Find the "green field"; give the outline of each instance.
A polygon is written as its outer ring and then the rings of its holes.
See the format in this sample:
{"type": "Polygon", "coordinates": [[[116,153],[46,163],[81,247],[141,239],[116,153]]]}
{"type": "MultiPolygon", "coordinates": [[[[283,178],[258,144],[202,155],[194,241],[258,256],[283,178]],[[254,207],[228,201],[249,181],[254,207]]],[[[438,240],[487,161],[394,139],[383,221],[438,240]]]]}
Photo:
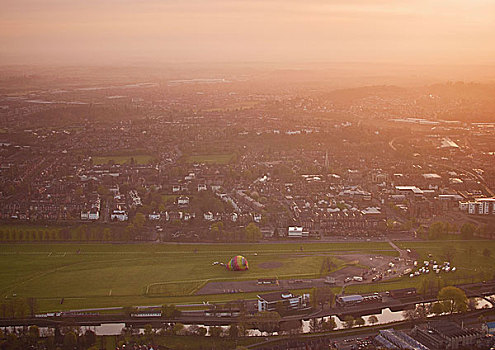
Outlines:
{"type": "Polygon", "coordinates": [[[465,241],[457,240],[451,240],[447,241],[404,242],[397,243],[400,248],[411,249],[419,254],[419,261],[428,260],[428,254],[431,254],[432,259],[442,262],[447,260],[447,255],[452,254],[451,265],[456,267],[458,272],[459,277],[470,279],[493,279],[495,272],[495,241],[475,240],[469,240],[465,241]],[[484,254],[488,254],[486,257],[484,254]]]}
{"type": "MultiPolygon", "coordinates": [[[[257,337],[245,337],[233,339],[228,337],[217,337],[177,336],[166,335],[168,336],[156,336],[153,340],[153,344],[162,345],[169,349],[193,350],[212,349],[235,349],[241,346],[247,346],[251,344],[259,343],[261,340],[257,337]]],[[[117,336],[103,336],[103,339],[99,338],[99,342],[105,343],[104,349],[113,350],[118,346],[117,336]]]]}
{"type": "MultiPolygon", "coordinates": [[[[176,201],[176,200],[179,196],[180,195],[163,194],[165,195],[161,195],[162,199],[162,202],[166,204],[168,203],[172,203],[176,201]]],[[[189,196],[190,200],[192,197],[193,196],[189,196]]]]}
{"type": "Polygon", "coordinates": [[[460,241],[449,240],[446,241],[396,242],[399,247],[405,249],[410,249],[415,253],[419,254],[418,261],[420,265],[426,260],[437,260],[440,264],[447,260],[450,260],[451,266],[455,266],[457,270],[456,272],[422,275],[411,278],[407,276],[375,284],[357,284],[346,287],[345,294],[377,292],[394,289],[414,287],[421,291],[422,285],[428,282],[438,286],[478,282],[485,280],[492,280],[495,276],[495,241],[459,240],[460,241]],[[490,252],[486,257],[486,253],[485,249],[490,252]],[[447,259],[447,256],[452,257],[451,259],[447,259]]]}
{"type": "MultiPolygon", "coordinates": [[[[0,245],[0,299],[13,297],[36,297],[41,311],[95,307],[142,305],[155,305],[164,303],[221,302],[237,299],[255,298],[257,293],[243,293],[216,295],[195,295],[196,291],[210,281],[250,280],[265,277],[292,278],[319,277],[323,261],[330,258],[337,269],[343,267],[344,263],[337,255],[350,252],[389,255],[397,254],[387,242],[360,242],[356,243],[297,243],[243,244],[8,244],[0,245]],[[244,255],[249,260],[250,270],[243,272],[231,272],[220,266],[212,266],[213,261],[226,262],[236,254],[244,255]]],[[[495,241],[429,241],[425,242],[398,242],[399,247],[411,249],[420,255],[420,262],[431,254],[433,259],[443,261],[448,248],[453,256],[451,263],[457,267],[457,272],[431,276],[407,277],[374,284],[358,284],[346,287],[345,294],[379,291],[408,287],[418,287],[428,278],[450,284],[473,282],[492,278],[495,271],[495,257],[486,253],[485,249],[495,252],[495,241]]]]}
{"type": "Polygon", "coordinates": [[[136,164],[149,164],[154,158],[153,156],[144,154],[136,154],[132,155],[106,156],[98,156],[92,157],[93,163],[97,165],[108,164],[111,160],[115,164],[122,164],[131,163],[133,158],[136,164]]]}
{"type": "Polygon", "coordinates": [[[204,155],[193,155],[186,157],[186,162],[189,163],[201,163],[222,164],[227,164],[231,162],[234,158],[234,154],[206,154],[204,155]]]}
{"type": "Polygon", "coordinates": [[[43,310],[75,308],[132,305],[146,305],[169,302],[174,303],[205,301],[225,301],[236,298],[256,297],[247,293],[210,296],[197,296],[192,293],[209,281],[224,281],[276,276],[280,278],[319,276],[321,264],[329,256],[339,268],[344,262],[333,256],[345,251],[390,253],[392,248],[386,243],[367,243],[239,244],[82,244],[10,244],[0,246],[0,298],[10,297],[15,294],[19,297],[35,297],[43,310]],[[231,272],[219,266],[211,266],[214,261],[227,262],[233,255],[243,254],[249,260],[250,270],[243,272],[231,272]],[[277,262],[276,266],[267,268],[263,263],[277,262]],[[64,304],[60,305],[61,298],[65,298],[64,304]]]}

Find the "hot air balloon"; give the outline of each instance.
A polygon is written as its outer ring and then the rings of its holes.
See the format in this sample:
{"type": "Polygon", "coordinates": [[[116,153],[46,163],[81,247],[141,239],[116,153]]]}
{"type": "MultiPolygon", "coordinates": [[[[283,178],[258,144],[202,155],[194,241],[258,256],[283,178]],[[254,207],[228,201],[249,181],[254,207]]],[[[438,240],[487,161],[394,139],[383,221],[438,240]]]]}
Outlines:
{"type": "Polygon", "coordinates": [[[248,262],[246,258],[242,256],[239,255],[234,257],[228,262],[226,266],[228,270],[233,271],[241,271],[248,270],[249,266],[248,267],[248,262]]]}

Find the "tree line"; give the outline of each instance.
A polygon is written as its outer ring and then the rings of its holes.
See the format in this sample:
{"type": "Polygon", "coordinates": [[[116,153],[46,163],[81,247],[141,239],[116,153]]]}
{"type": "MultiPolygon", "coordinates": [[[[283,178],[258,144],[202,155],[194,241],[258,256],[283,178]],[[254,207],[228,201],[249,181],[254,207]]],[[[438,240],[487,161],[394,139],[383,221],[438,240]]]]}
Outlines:
{"type": "Polygon", "coordinates": [[[133,240],[136,230],[136,226],[132,226],[133,230],[126,230],[126,228],[120,225],[118,226],[107,227],[100,225],[91,225],[84,224],[70,227],[61,227],[51,226],[43,227],[17,226],[0,226],[0,242],[72,242],[98,242],[127,241],[133,240]]]}
{"type": "Polygon", "coordinates": [[[417,232],[422,238],[430,240],[438,240],[445,239],[454,234],[459,234],[461,239],[469,240],[478,237],[493,237],[495,234],[495,227],[492,225],[478,225],[468,222],[463,223],[460,227],[451,223],[442,221],[438,221],[431,224],[426,231],[421,225],[417,232]]]}

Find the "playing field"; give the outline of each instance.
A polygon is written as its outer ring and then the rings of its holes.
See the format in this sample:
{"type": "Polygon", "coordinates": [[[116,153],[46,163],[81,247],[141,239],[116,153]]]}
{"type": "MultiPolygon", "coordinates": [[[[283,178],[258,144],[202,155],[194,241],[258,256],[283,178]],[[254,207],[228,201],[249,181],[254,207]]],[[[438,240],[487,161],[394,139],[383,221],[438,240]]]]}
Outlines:
{"type": "MultiPolygon", "coordinates": [[[[287,278],[292,277],[318,277],[324,259],[331,258],[338,267],[343,262],[334,256],[344,252],[380,253],[391,254],[394,250],[386,243],[316,243],[312,244],[197,244],[124,244],[120,245],[102,244],[25,244],[0,246],[0,298],[11,297],[36,297],[41,308],[45,310],[111,306],[160,304],[166,302],[191,302],[203,300],[204,296],[193,295],[196,290],[209,281],[223,281],[269,277],[287,278]],[[211,264],[216,261],[225,262],[237,254],[243,255],[249,260],[250,270],[243,272],[233,272],[211,264]],[[60,304],[62,297],[65,303],[60,304]]],[[[246,292],[238,295],[208,296],[209,301],[248,297],[246,292]]]]}
{"type": "Polygon", "coordinates": [[[131,163],[133,159],[136,164],[147,164],[153,160],[153,156],[144,154],[135,154],[137,155],[121,156],[98,156],[92,157],[93,163],[97,165],[108,164],[112,160],[114,164],[122,164],[131,163]]]}
{"type": "MultiPolygon", "coordinates": [[[[211,302],[255,298],[257,293],[243,293],[212,295],[195,295],[196,291],[210,281],[251,280],[264,277],[292,278],[319,277],[323,261],[331,259],[337,269],[344,266],[344,262],[338,257],[347,254],[366,254],[396,256],[396,251],[386,242],[358,242],[352,243],[287,243],[265,244],[8,244],[0,245],[0,301],[6,297],[35,297],[42,311],[64,309],[140,305],[155,305],[165,303],[211,302]],[[225,263],[232,257],[239,254],[245,256],[249,260],[250,271],[233,272],[212,263],[216,261],[225,263]]],[[[490,253],[495,251],[495,241],[431,241],[427,242],[398,242],[399,247],[411,249],[418,254],[420,262],[431,254],[433,259],[444,262],[446,254],[454,254],[451,263],[457,267],[457,272],[438,276],[403,277],[398,280],[372,284],[358,284],[346,287],[346,293],[360,293],[413,286],[418,288],[424,278],[448,278],[450,283],[472,282],[492,278],[495,271],[495,257],[490,253]]]]}
{"type": "Polygon", "coordinates": [[[186,159],[187,163],[203,163],[222,164],[226,164],[230,163],[233,159],[234,158],[234,154],[207,154],[203,155],[192,155],[187,157],[186,159]]]}
{"type": "Polygon", "coordinates": [[[478,240],[462,241],[449,240],[448,241],[408,242],[398,243],[398,246],[407,249],[411,249],[418,253],[420,261],[432,259],[442,262],[450,259],[451,266],[456,266],[459,273],[458,277],[470,279],[493,279],[495,272],[495,241],[482,241],[478,240]]]}
{"type": "Polygon", "coordinates": [[[437,285],[451,285],[477,282],[485,280],[491,280],[495,278],[495,241],[475,240],[445,240],[439,241],[397,242],[398,246],[403,249],[411,249],[414,253],[419,255],[418,260],[420,265],[426,260],[434,260],[441,264],[445,261],[449,261],[451,265],[456,267],[456,272],[452,273],[431,274],[416,276],[412,278],[408,276],[380,283],[370,284],[358,284],[346,287],[345,294],[376,292],[403,288],[416,287],[419,291],[426,282],[432,282],[437,285]]]}

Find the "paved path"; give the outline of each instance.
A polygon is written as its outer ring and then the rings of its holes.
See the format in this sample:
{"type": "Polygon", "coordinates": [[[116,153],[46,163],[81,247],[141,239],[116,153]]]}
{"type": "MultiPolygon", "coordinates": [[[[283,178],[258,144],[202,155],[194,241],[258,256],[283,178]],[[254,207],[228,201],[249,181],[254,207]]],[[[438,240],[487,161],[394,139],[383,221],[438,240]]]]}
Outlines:
{"type": "Polygon", "coordinates": [[[390,238],[387,238],[387,242],[399,253],[400,257],[401,258],[406,259],[408,256],[407,251],[404,250],[399,248],[390,238]]]}

